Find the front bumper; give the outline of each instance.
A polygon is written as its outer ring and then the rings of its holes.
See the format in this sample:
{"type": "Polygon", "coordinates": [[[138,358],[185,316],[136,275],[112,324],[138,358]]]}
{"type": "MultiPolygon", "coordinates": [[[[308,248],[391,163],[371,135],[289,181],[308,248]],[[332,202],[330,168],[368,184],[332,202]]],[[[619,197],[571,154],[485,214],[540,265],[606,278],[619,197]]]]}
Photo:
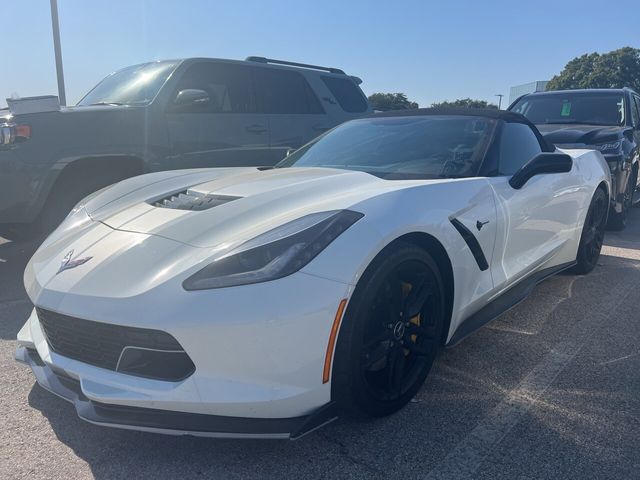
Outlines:
{"type": "MultiPolygon", "coordinates": [[[[115,291],[126,282],[101,282],[94,287],[104,296],[97,296],[86,276],[92,270],[79,268],[55,275],[43,286],[28,266],[25,283],[32,299],[41,308],[75,317],[109,324],[162,330],[174,337],[195,364],[195,372],[183,380],[169,381],[140,377],[93,365],[51,350],[35,308],[18,334],[18,345],[35,355],[18,354],[18,359],[29,364],[43,387],[73,402],[82,418],[104,425],[169,433],[220,436],[249,436],[275,438],[293,438],[326,421],[324,411],[331,402],[331,383],[323,383],[323,367],[331,326],[340,299],[347,297],[352,286],[300,272],[279,280],[241,287],[199,292],[185,292],[172,284],[138,291],[135,277],[129,274],[125,292],[115,291]],[[71,379],[75,390],[60,390],[60,378],[71,379]],[[192,422],[203,427],[194,431],[192,422]],[[125,424],[119,415],[126,411],[125,424]],[[267,433],[258,428],[267,425],[267,433]],[[69,285],[76,285],[71,294],[69,285]]],[[[139,244],[165,259],[161,246],[170,242],[152,237],[139,244]]],[[[41,273],[44,267],[37,254],[29,265],[36,264],[41,273]]],[[[125,278],[124,272],[114,273],[109,278],[125,278]]],[[[99,252],[95,252],[94,264],[100,262],[99,252]]],[[[113,232],[116,237],[129,234],[113,232]]]]}
{"type": "Polygon", "coordinates": [[[295,439],[333,421],[337,418],[335,405],[331,402],[309,415],[289,418],[254,418],[232,417],[170,411],[119,405],[111,405],[92,401],[84,395],[79,381],[45,364],[35,350],[20,345],[15,352],[15,360],[30,366],[40,386],[73,404],[79,417],[84,420],[98,425],[176,435],[188,435],[227,438],[252,438],[295,439]]]}

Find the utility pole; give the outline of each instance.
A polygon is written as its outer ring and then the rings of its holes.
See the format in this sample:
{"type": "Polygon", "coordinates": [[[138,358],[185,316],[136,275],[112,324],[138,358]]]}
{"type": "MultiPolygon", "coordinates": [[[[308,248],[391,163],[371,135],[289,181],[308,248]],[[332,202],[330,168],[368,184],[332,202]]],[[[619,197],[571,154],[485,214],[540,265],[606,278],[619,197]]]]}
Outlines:
{"type": "Polygon", "coordinates": [[[65,106],[66,104],[66,100],[63,69],[59,28],[58,11],[57,0],[50,0],[51,14],[53,35],[55,58],[58,89],[58,94],[60,105],[65,106]]]}
{"type": "Polygon", "coordinates": [[[502,97],[505,95],[501,94],[496,94],[495,96],[499,97],[499,102],[498,109],[501,110],[501,105],[502,97]]]}

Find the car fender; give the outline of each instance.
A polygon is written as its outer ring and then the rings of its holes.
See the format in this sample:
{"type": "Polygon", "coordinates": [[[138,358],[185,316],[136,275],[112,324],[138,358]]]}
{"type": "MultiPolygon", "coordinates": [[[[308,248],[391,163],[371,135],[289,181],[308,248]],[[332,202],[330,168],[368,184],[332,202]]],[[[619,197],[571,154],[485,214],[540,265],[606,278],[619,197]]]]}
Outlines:
{"type": "Polygon", "coordinates": [[[485,178],[469,178],[417,186],[385,193],[354,205],[352,209],[364,213],[364,217],[338,238],[314,260],[301,271],[355,286],[371,263],[387,246],[409,234],[427,234],[442,245],[452,266],[454,285],[452,294],[453,300],[451,327],[453,331],[460,321],[482,305],[493,287],[490,271],[480,269],[469,247],[460,233],[452,223],[452,219],[486,205],[477,206],[476,201],[480,192],[485,192],[491,199],[486,212],[480,213],[478,219],[489,215],[495,225],[495,207],[492,190],[485,178]]]}

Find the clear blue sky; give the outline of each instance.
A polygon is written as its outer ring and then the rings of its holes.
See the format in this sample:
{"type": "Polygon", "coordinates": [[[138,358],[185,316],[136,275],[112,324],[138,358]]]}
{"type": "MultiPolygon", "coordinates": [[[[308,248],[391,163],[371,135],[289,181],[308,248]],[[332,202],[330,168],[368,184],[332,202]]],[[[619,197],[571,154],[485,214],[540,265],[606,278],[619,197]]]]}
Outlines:
{"type": "MultiPolygon", "coordinates": [[[[364,92],[404,92],[423,107],[440,100],[467,97],[496,101],[494,94],[503,93],[508,98],[509,86],[552,77],[573,57],[593,51],[605,52],[624,46],[640,47],[640,13],[637,0],[598,1],[586,0],[381,1],[339,0],[306,1],[256,0],[228,1],[184,0],[59,0],[60,26],[68,103],[74,103],[103,76],[121,67],[154,59],[204,56],[240,59],[252,54],[339,67],[363,78],[364,92]]],[[[0,106],[13,94],[25,96],[57,93],[50,19],[49,0],[4,0],[1,7],[3,44],[0,77],[0,106]]]]}

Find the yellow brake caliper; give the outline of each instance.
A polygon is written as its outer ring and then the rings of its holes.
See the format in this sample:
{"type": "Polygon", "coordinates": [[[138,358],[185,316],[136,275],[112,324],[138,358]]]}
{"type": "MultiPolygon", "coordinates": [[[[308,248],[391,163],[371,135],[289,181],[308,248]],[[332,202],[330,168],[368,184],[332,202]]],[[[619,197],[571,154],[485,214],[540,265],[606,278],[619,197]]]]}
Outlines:
{"type": "MultiPolygon", "coordinates": [[[[402,283],[403,301],[407,297],[412,287],[409,283],[404,282],[402,283]]],[[[419,326],[421,325],[421,313],[415,316],[410,319],[409,323],[419,326]]],[[[415,343],[418,335],[414,334],[409,337],[413,343],[415,343]]],[[[405,356],[408,356],[410,352],[408,349],[404,349],[405,356]]]]}

